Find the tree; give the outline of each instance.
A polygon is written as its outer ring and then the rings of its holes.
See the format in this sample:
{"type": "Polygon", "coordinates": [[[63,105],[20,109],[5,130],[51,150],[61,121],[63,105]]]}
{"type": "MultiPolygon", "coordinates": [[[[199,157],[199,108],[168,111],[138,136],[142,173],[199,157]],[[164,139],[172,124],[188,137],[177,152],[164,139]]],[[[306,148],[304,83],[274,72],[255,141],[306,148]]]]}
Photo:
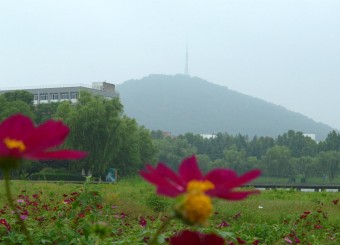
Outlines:
{"type": "Polygon", "coordinates": [[[270,148],[264,156],[262,160],[262,161],[265,166],[265,173],[270,176],[279,177],[288,177],[294,174],[292,170],[293,170],[291,165],[290,164],[291,151],[290,151],[288,147],[284,146],[275,146],[271,148],[270,148]]]}
{"type": "Polygon", "coordinates": [[[282,136],[278,136],[277,140],[277,144],[281,146],[285,146],[289,148],[291,150],[292,154],[293,157],[310,156],[315,156],[317,153],[317,144],[314,140],[309,137],[304,136],[302,132],[296,132],[292,130],[287,131],[289,132],[283,134],[282,136]]]}
{"type": "Polygon", "coordinates": [[[320,152],[317,158],[318,158],[318,161],[319,169],[321,169],[325,178],[328,177],[332,180],[334,179],[338,172],[340,163],[340,152],[336,151],[329,151],[327,152],[320,152]]]}
{"type": "Polygon", "coordinates": [[[227,167],[232,169],[238,172],[238,173],[242,173],[246,171],[245,168],[246,157],[245,152],[246,151],[242,150],[238,151],[236,145],[233,145],[233,146],[223,151],[224,155],[224,159],[226,160],[227,166],[227,167]]]}
{"type": "Polygon", "coordinates": [[[332,130],[327,136],[324,142],[324,146],[322,150],[325,151],[340,151],[340,133],[336,132],[338,131],[332,130]]]}
{"type": "MultiPolygon", "coordinates": [[[[39,124],[53,117],[56,112],[58,107],[60,103],[58,101],[57,103],[53,102],[53,103],[40,104],[36,105],[34,110],[35,114],[35,122],[39,124]]],[[[65,102],[66,104],[66,101],[65,102]]]]}
{"type": "Polygon", "coordinates": [[[259,137],[259,139],[256,135],[250,143],[249,142],[248,152],[248,156],[255,156],[259,159],[263,156],[264,156],[268,149],[274,146],[275,144],[274,139],[270,137],[259,137]]]}
{"type": "Polygon", "coordinates": [[[3,95],[6,99],[8,102],[12,102],[20,100],[21,101],[25,103],[30,106],[33,106],[33,103],[34,97],[32,93],[22,90],[14,90],[16,91],[9,92],[5,92],[3,95]]]}
{"type": "Polygon", "coordinates": [[[150,135],[146,130],[139,127],[134,119],[123,116],[123,109],[122,105],[118,99],[108,100],[100,96],[94,96],[86,92],[81,92],[78,103],[74,106],[68,102],[59,103],[55,116],[57,118],[63,119],[67,125],[71,128],[71,133],[66,144],[74,148],[89,152],[89,156],[81,161],[76,170],[80,171],[81,168],[88,170],[95,175],[105,175],[107,168],[118,168],[121,175],[125,175],[134,173],[140,168],[142,163],[152,160],[154,150],[150,135]]]}
{"type": "Polygon", "coordinates": [[[157,140],[155,140],[155,144],[157,149],[156,159],[157,157],[158,161],[166,163],[169,166],[174,169],[177,169],[183,158],[190,156],[197,153],[197,149],[193,146],[188,143],[186,139],[182,138],[177,138],[165,137],[165,138],[157,140]]]}
{"type": "Polygon", "coordinates": [[[31,107],[27,104],[24,102],[20,100],[13,101],[9,101],[4,97],[6,96],[1,95],[0,98],[0,119],[2,120],[13,114],[20,113],[25,115],[33,119],[34,119],[34,114],[31,107]]]}

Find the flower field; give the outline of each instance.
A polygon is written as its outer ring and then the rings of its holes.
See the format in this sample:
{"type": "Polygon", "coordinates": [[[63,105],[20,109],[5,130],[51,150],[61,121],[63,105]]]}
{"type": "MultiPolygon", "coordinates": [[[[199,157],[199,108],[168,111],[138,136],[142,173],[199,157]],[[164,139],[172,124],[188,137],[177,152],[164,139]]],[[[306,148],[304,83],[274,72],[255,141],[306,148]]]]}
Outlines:
{"type": "MultiPolygon", "coordinates": [[[[21,219],[25,222],[35,244],[146,244],[154,234],[158,228],[172,213],[172,206],[177,200],[156,195],[153,187],[138,177],[122,180],[115,184],[93,184],[88,182],[83,185],[60,183],[54,184],[23,181],[12,181],[11,185],[15,204],[19,210],[21,219]]],[[[281,190],[262,191],[260,195],[253,195],[242,201],[237,202],[214,199],[213,203],[214,209],[208,224],[189,228],[205,234],[214,233],[224,238],[227,244],[339,244],[340,234],[340,212],[339,193],[329,193],[325,192],[309,193],[281,190]]],[[[26,238],[20,231],[20,227],[6,201],[3,182],[0,183],[0,239],[2,244],[25,244],[26,238]]],[[[182,221],[176,219],[171,221],[158,238],[159,244],[167,244],[170,237],[180,230],[189,229],[182,221]]]]}
{"type": "Polygon", "coordinates": [[[0,243],[5,244],[146,244],[154,245],[161,244],[181,245],[268,244],[339,244],[340,215],[339,210],[339,193],[304,193],[292,191],[266,191],[261,194],[258,190],[240,188],[245,184],[250,182],[260,176],[262,170],[254,169],[239,176],[233,169],[215,168],[204,174],[200,168],[195,155],[183,159],[176,172],[163,163],[158,163],[157,166],[147,165],[139,173],[144,180],[137,177],[123,180],[116,184],[94,184],[90,175],[82,185],[60,183],[56,184],[11,180],[11,171],[20,168],[23,160],[80,159],[86,156],[86,152],[56,148],[65,141],[70,129],[60,121],[49,120],[42,124],[36,126],[30,118],[18,114],[5,119],[0,125],[0,166],[3,178],[0,193],[0,243]],[[156,195],[154,188],[148,182],[156,187],[156,195]]]}

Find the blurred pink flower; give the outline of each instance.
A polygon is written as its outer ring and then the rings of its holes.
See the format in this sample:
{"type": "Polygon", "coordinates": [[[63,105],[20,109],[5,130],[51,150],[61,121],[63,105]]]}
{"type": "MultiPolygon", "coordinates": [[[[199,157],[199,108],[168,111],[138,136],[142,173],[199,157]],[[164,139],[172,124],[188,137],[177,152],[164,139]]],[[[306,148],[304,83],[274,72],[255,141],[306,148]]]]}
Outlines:
{"type": "Polygon", "coordinates": [[[177,174],[164,164],[160,163],[155,167],[147,165],[145,170],[140,171],[140,175],[149,182],[157,186],[157,193],[160,194],[171,197],[175,197],[188,191],[188,188],[193,181],[205,183],[211,183],[210,188],[206,188],[205,193],[209,196],[232,200],[238,200],[246,198],[248,195],[258,193],[258,191],[238,191],[234,189],[256,178],[260,175],[261,171],[256,169],[248,172],[238,177],[235,171],[228,169],[219,168],[211,171],[204,176],[198,166],[197,161],[195,156],[192,156],[183,160],[179,168],[178,174],[177,174]]]}
{"type": "Polygon", "coordinates": [[[194,231],[185,230],[183,231],[182,231],[178,234],[170,238],[170,245],[224,245],[225,243],[224,239],[222,237],[218,236],[215,234],[205,234],[194,231]]]}

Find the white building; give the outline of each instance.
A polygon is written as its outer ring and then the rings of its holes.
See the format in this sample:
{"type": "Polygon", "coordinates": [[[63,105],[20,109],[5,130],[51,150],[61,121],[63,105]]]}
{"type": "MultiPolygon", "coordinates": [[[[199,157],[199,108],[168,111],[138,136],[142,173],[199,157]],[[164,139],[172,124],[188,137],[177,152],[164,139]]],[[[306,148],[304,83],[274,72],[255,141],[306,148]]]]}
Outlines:
{"type": "Polygon", "coordinates": [[[78,100],[80,91],[86,91],[93,94],[97,95],[101,95],[108,99],[110,99],[120,96],[115,90],[115,85],[105,81],[103,82],[93,82],[92,87],[84,85],[70,85],[54,87],[46,87],[42,86],[41,88],[32,88],[24,89],[26,88],[18,89],[2,90],[0,93],[11,92],[17,90],[24,90],[33,94],[34,96],[34,105],[38,104],[54,102],[58,102],[68,100],[75,104],[78,100]]]}

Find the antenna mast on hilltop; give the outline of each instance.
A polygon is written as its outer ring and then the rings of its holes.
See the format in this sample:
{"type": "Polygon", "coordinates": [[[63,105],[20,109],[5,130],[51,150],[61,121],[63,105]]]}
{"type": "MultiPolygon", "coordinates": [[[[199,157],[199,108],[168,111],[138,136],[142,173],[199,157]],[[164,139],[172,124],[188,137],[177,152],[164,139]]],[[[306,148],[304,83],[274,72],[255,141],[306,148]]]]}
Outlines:
{"type": "Polygon", "coordinates": [[[186,44],[186,56],[185,69],[184,74],[188,76],[189,76],[188,61],[188,44],[186,44]]]}

